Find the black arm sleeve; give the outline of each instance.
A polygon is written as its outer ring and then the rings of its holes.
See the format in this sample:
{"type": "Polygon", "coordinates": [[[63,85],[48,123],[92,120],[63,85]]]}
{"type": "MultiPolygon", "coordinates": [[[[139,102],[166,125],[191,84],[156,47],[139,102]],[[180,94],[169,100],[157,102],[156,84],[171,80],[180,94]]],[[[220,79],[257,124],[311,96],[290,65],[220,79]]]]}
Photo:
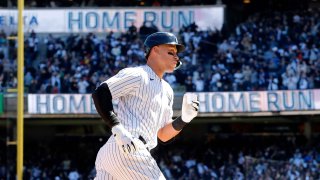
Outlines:
{"type": "Polygon", "coordinates": [[[176,136],[174,137],[169,140],[165,142],[161,141],[158,137],[158,143],[163,144],[161,145],[166,145],[170,144],[176,140],[176,136]]]}
{"type": "Polygon", "coordinates": [[[119,121],[116,115],[113,110],[112,97],[110,90],[107,84],[105,82],[98,87],[96,88],[92,94],[92,97],[97,111],[103,120],[106,122],[107,126],[111,128],[116,125],[119,124],[119,121]]]}

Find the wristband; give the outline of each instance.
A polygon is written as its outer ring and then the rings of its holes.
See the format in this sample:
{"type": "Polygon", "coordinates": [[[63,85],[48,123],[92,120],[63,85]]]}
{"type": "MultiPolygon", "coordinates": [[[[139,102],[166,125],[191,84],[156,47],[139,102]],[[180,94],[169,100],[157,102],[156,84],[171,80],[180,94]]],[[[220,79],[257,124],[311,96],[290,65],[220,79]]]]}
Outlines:
{"type": "Polygon", "coordinates": [[[176,118],[172,123],[173,128],[177,131],[181,131],[187,123],[182,120],[181,116],[180,116],[176,118]]]}

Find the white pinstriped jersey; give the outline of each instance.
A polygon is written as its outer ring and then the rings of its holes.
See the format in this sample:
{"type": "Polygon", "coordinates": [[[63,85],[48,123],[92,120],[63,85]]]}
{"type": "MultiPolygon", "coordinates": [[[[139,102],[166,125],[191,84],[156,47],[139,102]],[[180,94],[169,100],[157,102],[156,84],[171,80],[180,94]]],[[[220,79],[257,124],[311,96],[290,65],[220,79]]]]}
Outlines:
{"type": "Polygon", "coordinates": [[[118,105],[115,110],[121,124],[136,138],[142,137],[146,141],[146,148],[140,140],[139,149],[132,154],[125,154],[119,148],[115,141],[114,136],[110,137],[105,145],[98,152],[95,164],[97,173],[95,180],[107,180],[114,179],[123,180],[121,179],[129,180],[152,179],[161,180],[165,179],[155,160],[153,158],[147,148],[152,149],[157,145],[157,131],[172,121],[173,90],[168,83],[158,77],[148,65],[138,67],[132,68],[126,68],[120,71],[120,72],[103,83],[107,83],[113,98],[118,100],[118,105]]]}
{"type": "Polygon", "coordinates": [[[172,121],[173,109],[172,111],[173,99],[173,91],[169,84],[162,79],[160,79],[148,65],[130,68],[126,68],[122,70],[117,74],[104,82],[108,84],[113,99],[118,99],[118,107],[116,110],[117,115],[120,122],[133,136],[137,138],[141,136],[146,140],[148,149],[151,149],[157,146],[157,131],[161,128],[172,121]]]}

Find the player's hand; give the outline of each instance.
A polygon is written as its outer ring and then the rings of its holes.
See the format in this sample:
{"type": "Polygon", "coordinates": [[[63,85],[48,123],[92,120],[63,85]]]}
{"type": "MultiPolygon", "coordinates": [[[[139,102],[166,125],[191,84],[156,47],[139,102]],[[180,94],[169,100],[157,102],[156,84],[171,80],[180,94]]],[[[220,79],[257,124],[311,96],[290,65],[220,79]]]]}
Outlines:
{"type": "Polygon", "coordinates": [[[192,93],[185,93],[183,97],[182,110],[182,114],[181,118],[184,122],[188,123],[194,118],[197,116],[199,108],[199,101],[197,99],[197,95],[192,93]]]}
{"type": "Polygon", "coordinates": [[[138,146],[137,139],[132,136],[121,124],[117,124],[119,125],[114,126],[111,130],[116,141],[116,142],[121,150],[125,153],[133,153],[138,150],[137,144],[138,146]]]}

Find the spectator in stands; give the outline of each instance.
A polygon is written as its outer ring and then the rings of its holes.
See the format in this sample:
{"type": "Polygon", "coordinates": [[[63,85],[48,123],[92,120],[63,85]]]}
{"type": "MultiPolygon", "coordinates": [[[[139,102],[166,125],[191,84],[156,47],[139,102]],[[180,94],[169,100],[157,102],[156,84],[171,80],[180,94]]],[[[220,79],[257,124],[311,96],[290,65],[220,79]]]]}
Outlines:
{"type": "Polygon", "coordinates": [[[85,76],[83,76],[79,81],[77,85],[78,87],[78,93],[83,94],[87,93],[87,89],[89,86],[89,85],[88,81],[87,81],[85,76]]]}
{"type": "Polygon", "coordinates": [[[309,83],[308,80],[306,76],[306,73],[303,72],[301,75],[301,76],[298,83],[298,89],[305,90],[303,89],[308,89],[309,88],[309,84],[308,86],[309,83]]]}
{"type": "Polygon", "coordinates": [[[167,73],[164,77],[165,80],[170,84],[173,89],[176,87],[176,76],[172,73],[168,74],[167,73]]]}
{"type": "Polygon", "coordinates": [[[192,76],[188,76],[185,81],[186,89],[187,92],[194,92],[195,90],[195,84],[193,83],[192,76]]]}
{"type": "Polygon", "coordinates": [[[270,76],[270,78],[268,80],[268,86],[267,90],[271,91],[274,90],[278,90],[278,79],[276,77],[270,76]]]}
{"type": "Polygon", "coordinates": [[[131,41],[133,41],[137,39],[138,37],[138,32],[137,28],[134,23],[133,21],[130,27],[129,27],[127,32],[128,34],[128,39],[131,41]]]}
{"type": "Polygon", "coordinates": [[[161,3],[157,0],[153,0],[152,5],[153,6],[157,7],[161,6],[161,3]]]}
{"type": "Polygon", "coordinates": [[[80,175],[75,167],[74,169],[69,172],[68,177],[69,180],[76,180],[80,179],[80,175]]]}
{"type": "Polygon", "coordinates": [[[243,88],[243,84],[244,76],[240,69],[238,69],[234,75],[233,80],[234,78],[233,89],[235,91],[241,91],[243,88]]]}
{"type": "Polygon", "coordinates": [[[290,74],[288,78],[286,79],[288,80],[285,80],[284,84],[287,88],[289,90],[293,90],[297,89],[297,85],[299,78],[298,76],[294,74],[290,74]]]}
{"type": "Polygon", "coordinates": [[[0,48],[6,47],[7,43],[7,36],[4,30],[2,28],[0,31],[0,48]]]}
{"type": "Polygon", "coordinates": [[[204,77],[197,77],[197,78],[194,82],[196,89],[194,89],[198,92],[200,92],[204,91],[205,86],[205,82],[203,78],[204,77]]]}
{"type": "Polygon", "coordinates": [[[25,76],[24,78],[24,82],[26,87],[29,88],[33,80],[33,78],[30,72],[28,71],[25,76]]]}
{"type": "Polygon", "coordinates": [[[314,88],[320,88],[320,71],[316,71],[314,77],[314,88]]]}
{"type": "Polygon", "coordinates": [[[39,39],[38,39],[36,34],[33,30],[30,35],[27,39],[25,43],[25,56],[26,66],[29,67],[29,66],[31,67],[33,63],[36,59],[38,54],[38,47],[39,39]]]}
{"type": "Polygon", "coordinates": [[[41,176],[42,172],[40,168],[38,167],[40,166],[34,166],[33,168],[32,166],[31,173],[31,178],[29,179],[41,179],[41,176]]]}
{"type": "Polygon", "coordinates": [[[219,70],[217,70],[212,73],[213,74],[211,79],[210,82],[210,91],[218,91],[220,86],[222,85],[219,84],[221,79],[221,75],[219,70]]]}
{"type": "Polygon", "coordinates": [[[144,24],[140,27],[139,31],[139,35],[142,42],[143,42],[147,35],[148,36],[150,34],[151,34],[158,31],[158,28],[152,23],[154,22],[146,21],[142,23],[144,24]]]}
{"type": "MultiPolygon", "coordinates": [[[[12,61],[17,58],[17,49],[16,51],[17,45],[17,40],[15,39],[9,39],[8,42],[8,56],[7,58],[11,61],[12,61]]],[[[15,32],[11,32],[9,36],[12,37],[16,37],[17,35],[17,33],[15,32]]]]}

